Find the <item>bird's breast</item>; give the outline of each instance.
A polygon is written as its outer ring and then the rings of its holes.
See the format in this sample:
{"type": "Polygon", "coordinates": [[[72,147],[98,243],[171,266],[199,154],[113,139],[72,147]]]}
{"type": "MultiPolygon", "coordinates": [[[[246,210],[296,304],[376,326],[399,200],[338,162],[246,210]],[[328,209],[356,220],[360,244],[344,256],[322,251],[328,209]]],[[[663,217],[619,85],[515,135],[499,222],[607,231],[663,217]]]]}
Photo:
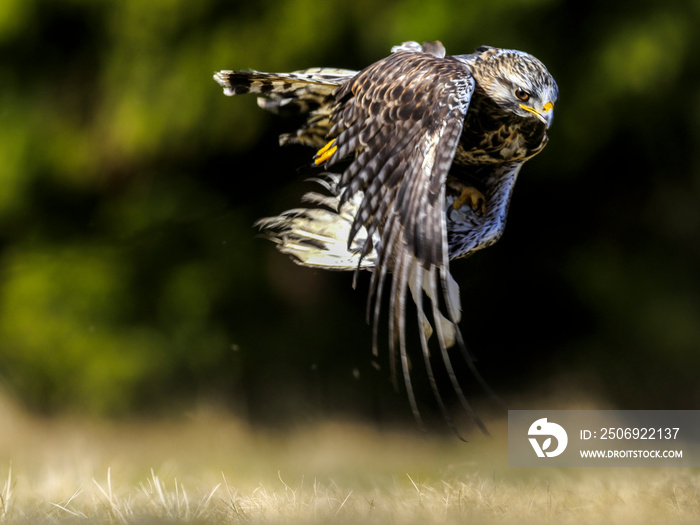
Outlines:
{"type": "Polygon", "coordinates": [[[476,132],[470,127],[465,127],[455,156],[455,163],[469,165],[494,164],[517,161],[524,161],[539,153],[546,144],[547,140],[544,126],[536,126],[524,125],[517,123],[504,123],[493,129],[484,129],[480,126],[480,131],[476,132]]]}
{"type": "Polygon", "coordinates": [[[498,164],[503,162],[524,161],[540,152],[547,142],[546,131],[546,126],[537,119],[523,118],[511,113],[506,113],[481,98],[477,98],[472,105],[466,116],[460,140],[455,157],[455,163],[465,165],[498,164]]]}

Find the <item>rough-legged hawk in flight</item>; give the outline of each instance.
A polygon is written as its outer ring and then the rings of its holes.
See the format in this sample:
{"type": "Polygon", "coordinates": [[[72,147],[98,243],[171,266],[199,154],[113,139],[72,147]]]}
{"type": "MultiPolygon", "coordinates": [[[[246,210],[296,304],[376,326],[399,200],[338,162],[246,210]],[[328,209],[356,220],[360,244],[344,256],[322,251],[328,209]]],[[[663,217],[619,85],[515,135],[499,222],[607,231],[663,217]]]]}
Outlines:
{"type": "Polygon", "coordinates": [[[459,330],[460,310],[459,288],[449,272],[449,260],[467,256],[496,242],[503,232],[512,191],[522,164],[544,149],[559,88],[543,63],[525,52],[481,46],[472,54],[449,56],[440,42],[407,42],[392,49],[392,54],[360,71],[325,68],[313,68],[286,74],[221,70],[214,77],[228,95],[257,93],[259,106],[272,112],[306,115],[306,123],[294,133],[281,135],[280,144],[298,143],[315,148],[314,164],[327,170],[317,178],[326,192],[304,195],[306,206],[258,222],[280,249],[302,265],[327,269],[372,271],[367,313],[373,317],[373,351],[377,353],[377,329],[384,288],[389,285],[389,343],[392,378],[396,378],[395,362],[400,362],[412,411],[421,421],[412,387],[405,333],[407,295],[410,291],[417,310],[420,339],[429,381],[444,417],[453,426],[433,375],[428,340],[435,331],[443,365],[460,402],[473,415],[453,368],[447,348],[457,345],[480,382],[459,330]],[[329,170],[343,159],[342,169],[329,170]]]}

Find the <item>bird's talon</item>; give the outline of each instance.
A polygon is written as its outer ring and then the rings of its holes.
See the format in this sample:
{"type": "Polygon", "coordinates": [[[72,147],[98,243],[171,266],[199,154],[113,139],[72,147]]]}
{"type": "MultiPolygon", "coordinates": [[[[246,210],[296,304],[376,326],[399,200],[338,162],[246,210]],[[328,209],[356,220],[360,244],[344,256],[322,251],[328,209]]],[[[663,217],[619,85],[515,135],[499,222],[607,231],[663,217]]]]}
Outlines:
{"type": "Polygon", "coordinates": [[[336,138],[327,143],[324,147],[319,150],[314,158],[314,164],[319,165],[326,161],[335,153],[337,149],[337,145],[334,145],[336,138]]]}
{"type": "Polygon", "coordinates": [[[463,185],[461,189],[460,194],[453,203],[453,209],[458,210],[468,203],[472,209],[480,215],[484,215],[486,211],[486,199],[482,192],[472,186],[463,185]]]}

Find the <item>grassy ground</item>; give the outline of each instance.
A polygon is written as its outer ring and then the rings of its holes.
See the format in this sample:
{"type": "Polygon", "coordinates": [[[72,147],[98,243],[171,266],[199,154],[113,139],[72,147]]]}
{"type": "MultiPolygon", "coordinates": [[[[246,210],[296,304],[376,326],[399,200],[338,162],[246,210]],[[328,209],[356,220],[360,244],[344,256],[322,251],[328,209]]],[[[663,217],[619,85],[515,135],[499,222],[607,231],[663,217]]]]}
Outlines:
{"type": "Polygon", "coordinates": [[[29,416],[4,400],[0,404],[0,523],[30,522],[67,523],[395,523],[557,523],[696,523],[700,518],[700,471],[683,469],[519,469],[507,467],[505,421],[491,421],[492,438],[475,435],[467,445],[452,437],[393,431],[383,432],[355,423],[324,423],[286,433],[256,431],[214,410],[204,410],[181,417],[177,421],[102,423],[65,418],[49,420],[29,416]]]}

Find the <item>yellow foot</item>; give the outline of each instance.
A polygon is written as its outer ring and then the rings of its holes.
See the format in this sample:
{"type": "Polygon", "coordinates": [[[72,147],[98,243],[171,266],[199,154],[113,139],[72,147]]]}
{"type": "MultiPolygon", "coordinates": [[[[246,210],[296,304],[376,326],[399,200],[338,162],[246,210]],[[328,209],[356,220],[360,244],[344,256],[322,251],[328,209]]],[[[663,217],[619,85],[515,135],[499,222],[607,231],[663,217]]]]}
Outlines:
{"type": "Polygon", "coordinates": [[[336,139],[333,139],[327,143],[324,147],[319,150],[314,158],[314,162],[317,166],[328,160],[337,150],[337,146],[333,145],[336,139]]]}
{"type": "Polygon", "coordinates": [[[463,185],[460,190],[460,194],[453,203],[453,207],[456,211],[468,203],[474,211],[481,215],[485,214],[486,210],[486,200],[484,195],[479,190],[472,186],[463,185]]]}

